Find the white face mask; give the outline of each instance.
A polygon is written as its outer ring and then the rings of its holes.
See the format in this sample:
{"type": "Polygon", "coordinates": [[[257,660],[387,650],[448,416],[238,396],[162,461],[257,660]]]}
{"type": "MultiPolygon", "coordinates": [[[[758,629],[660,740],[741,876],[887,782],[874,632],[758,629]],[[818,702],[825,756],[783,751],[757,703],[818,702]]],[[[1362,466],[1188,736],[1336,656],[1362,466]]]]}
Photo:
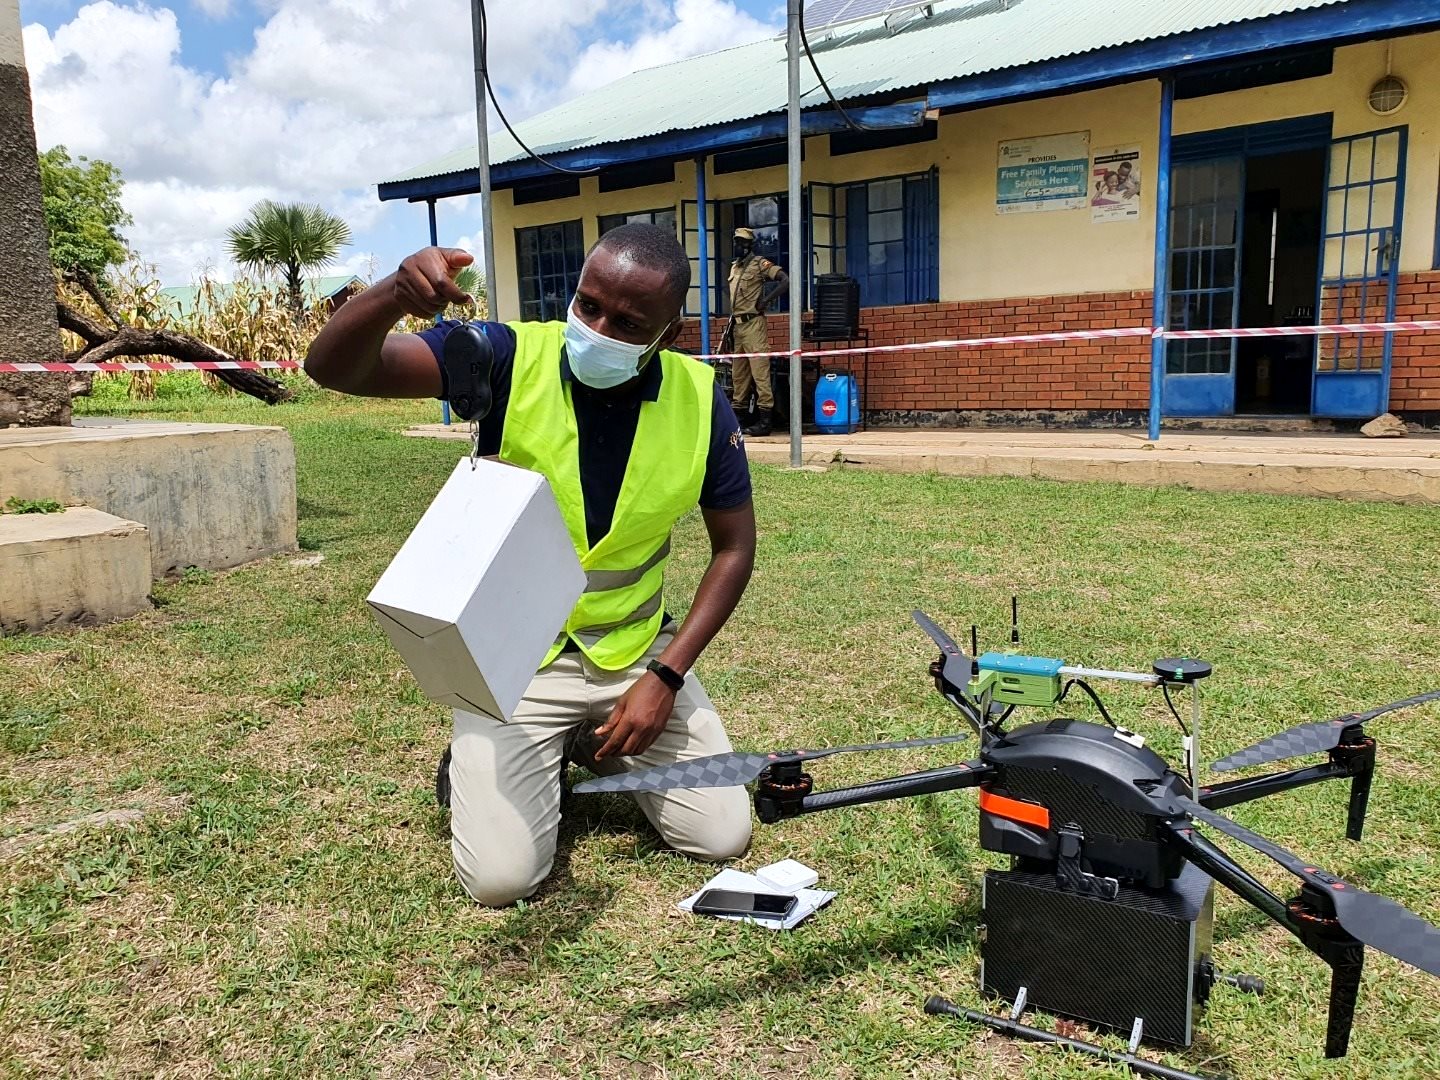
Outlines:
{"type": "Polygon", "coordinates": [[[638,374],[641,360],[659,341],[665,331],[647,345],[637,345],[610,338],[595,331],[577,315],[572,305],[568,312],[565,334],[566,349],[571,371],[577,380],[588,386],[599,389],[611,388],[627,382],[638,374]]]}

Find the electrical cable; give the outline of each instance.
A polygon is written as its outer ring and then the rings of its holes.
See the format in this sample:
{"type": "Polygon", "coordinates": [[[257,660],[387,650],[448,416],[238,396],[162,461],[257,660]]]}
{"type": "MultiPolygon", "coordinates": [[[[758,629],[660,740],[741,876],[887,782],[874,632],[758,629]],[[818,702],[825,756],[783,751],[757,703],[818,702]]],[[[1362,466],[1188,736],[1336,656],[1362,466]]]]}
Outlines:
{"type": "Polygon", "coordinates": [[[1183,733],[1188,739],[1190,732],[1184,720],[1176,708],[1170,695],[1170,691],[1168,683],[1162,681],[1161,685],[1164,698],[1170,711],[1177,721],[1183,733]]]}
{"type": "Polygon", "coordinates": [[[1084,690],[1094,703],[1105,721],[1113,728],[1118,730],[1118,726],[1108,712],[1098,696],[1091,686],[1082,679],[1071,679],[1065,685],[1056,703],[1063,702],[1072,687],[1077,686],[1084,690]]]}
{"type": "MultiPolygon", "coordinates": [[[[1161,685],[1163,696],[1170,711],[1179,725],[1189,746],[1190,731],[1181,715],[1176,708],[1171,697],[1168,683],[1162,681],[1161,685]]],[[[1191,782],[1192,788],[1196,786],[1195,771],[1191,753],[1187,750],[1186,759],[1188,777],[1191,782]]]]}
{"type": "Polygon", "coordinates": [[[945,698],[960,711],[971,723],[978,735],[985,730],[985,726],[974,706],[960,695],[944,694],[945,698]]]}
{"type": "Polygon", "coordinates": [[[523,141],[508,120],[499,102],[490,79],[488,57],[488,25],[484,0],[475,0],[479,14],[479,45],[481,66],[485,88],[489,98],[505,129],[529,157],[552,171],[565,175],[580,176],[592,175],[601,171],[601,167],[597,166],[586,169],[572,169],[556,164],[533,150],[523,141]]]}
{"type": "Polygon", "coordinates": [[[851,130],[862,133],[875,130],[853,119],[832,93],[811,50],[806,33],[804,21],[804,5],[802,2],[798,19],[799,36],[804,51],[815,73],[831,104],[851,130]]]}

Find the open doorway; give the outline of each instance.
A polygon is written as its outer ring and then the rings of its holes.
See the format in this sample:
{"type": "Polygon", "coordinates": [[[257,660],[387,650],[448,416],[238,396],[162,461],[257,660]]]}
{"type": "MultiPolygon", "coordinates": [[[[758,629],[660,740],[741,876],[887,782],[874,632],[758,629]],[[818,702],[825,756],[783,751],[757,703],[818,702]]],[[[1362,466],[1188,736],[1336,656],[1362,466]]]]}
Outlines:
{"type": "MultiPolygon", "coordinates": [[[[1237,325],[1247,327],[1314,324],[1327,153],[1323,147],[1247,157],[1245,176],[1237,325]]],[[[1299,336],[1237,339],[1235,365],[1235,413],[1252,415],[1309,414],[1311,405],[1314,338],[1299,336]]]]}

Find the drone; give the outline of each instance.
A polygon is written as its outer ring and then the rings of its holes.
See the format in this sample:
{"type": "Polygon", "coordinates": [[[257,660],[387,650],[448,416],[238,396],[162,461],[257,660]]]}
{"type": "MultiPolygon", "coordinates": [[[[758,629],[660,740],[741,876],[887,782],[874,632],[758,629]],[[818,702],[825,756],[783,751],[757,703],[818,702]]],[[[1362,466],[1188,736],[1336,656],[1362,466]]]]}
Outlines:
{"type": "MultiPolygon", "coordinates": [[[[934,737],[772,753],[731,752],[590,780],[575,786],[575,794],[737,786],[756,782],[753,799],[759,821],[768,824],[819,811],[969,788],[978,788],[980,847],[1009,857],[1009,869],[986,871],[983,881],[980,986],[985,995],[1012,1003],[1008,1017],[957,1007],[938,995],[924,1003],[927,1014],[957,1016],[1024,1040],[1053,1044],[1124,1065],[1136,1074],[1182,1080],[1210,1080],[1139,1056],[1140,1042],[1190,1047],[1198,1019],[1217,984],[1260,995],[1265,985],[1256,976],[1221,973],[1211,956],[1214,884],[1223,885],[1294,936],[1332,970],[1324,1053],[1333,1059],[1347,1053],[1367,946],[1440,977],[1440,930],[1388,898],[1372,894],[1300,857],[1218,812],[1226,808],[1323,781],[1344,780],[1350,784],[1346,836],[1361,841],[1375,768],[1377,744],[1365,726],[1385,713],[1440,699],[1440,690],[1280,732],[1210,765],[1217,773],[1324,752],[1324,763],[1203,786],[1197,780],[1202,685],[1213,666],[1192,657],[1158,659],[1147,673],[1070,666],[1061,660],[1020,654],[1018,604],[1012,598],[1010,648],[971,657],[922,611],[912,615],[941,651],[928,670],[940,695],[963,715],[967,730],[934,737]],[[906,749],[954,743],[974,736],[980,749],[977,759],[828,791],[816,791],[807,763],[837,754],[906,749]],[[1174,769],[1139,736],[1114,722],[1090,682],[1105,680],[1158,688],[1184,735],[1184,764],[1174,769]],[[1279,897],[1204,834],[1211,830],[1265,855],[1299,879],[1295,896],[1279,897]],[[1130,1035],[1122,1053],[1020,1022],[1028,1007],[1130,1035]],[[1105,723],[1053,718],[1006,729],[1016,708],[1054,709],[1077,687],[1091,699],[1105,723]],[[1189,691],[1189,724],[1171,694],[1189,691]]],[[[978,654],[978,629],[971,627],[971,652],[978,654]]]]}

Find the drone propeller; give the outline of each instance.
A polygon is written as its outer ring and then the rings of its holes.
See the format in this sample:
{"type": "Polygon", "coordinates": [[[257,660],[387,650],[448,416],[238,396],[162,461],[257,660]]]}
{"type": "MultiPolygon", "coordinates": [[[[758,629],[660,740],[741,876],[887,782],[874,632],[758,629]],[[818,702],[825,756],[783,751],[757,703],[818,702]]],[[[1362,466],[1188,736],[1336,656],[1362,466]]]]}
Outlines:
{"type": "Polygon", "coordinates": [[[945,632],[924,613],[917,610],[912,612],[913,619],[939,647],[943,655],[943,662],[941,672],[946,682],[962,690],[969,684],[973,673],[972,661],[945,632]]]}
{"type": "Polygon", "coordinates": [[[1212,771],[1222,772],[1330,750],[1339,744],[1345,731],[1389,712],[1440,699],[1440,689],[1377,707],[1366,712],[1346,714],[1327,721],[1302,724],[1271,736],[1211,764],[1212,771]]]}
{"type": "Polygon", "coordinates": [[[732,752],[686,760],[587,781],[575,786],[573,792],[579,794],[597,792],[650,792],[682,788],[689,789],[741,786],[757,779],[764,770],[774,765],[814,760],[841,753],[914,748],[952,743],[968,738],[968,732],[949,735],[908,740],[880,742],[814,750],[795,750],[770,753],[732,752]]]}
{"type": "Polygon", "coordinates": [[[1226,817],[1204,807],[1181,795],[1174,800],[1194,819],[1211,826],[1262,853],[1330,899],[1339,925],[1357,940],[1433,975],[1440,976],[1440,930],[1394,901],[1360,889],[1321,869],[1305,862],[1294,854],[1226,817]]]}

